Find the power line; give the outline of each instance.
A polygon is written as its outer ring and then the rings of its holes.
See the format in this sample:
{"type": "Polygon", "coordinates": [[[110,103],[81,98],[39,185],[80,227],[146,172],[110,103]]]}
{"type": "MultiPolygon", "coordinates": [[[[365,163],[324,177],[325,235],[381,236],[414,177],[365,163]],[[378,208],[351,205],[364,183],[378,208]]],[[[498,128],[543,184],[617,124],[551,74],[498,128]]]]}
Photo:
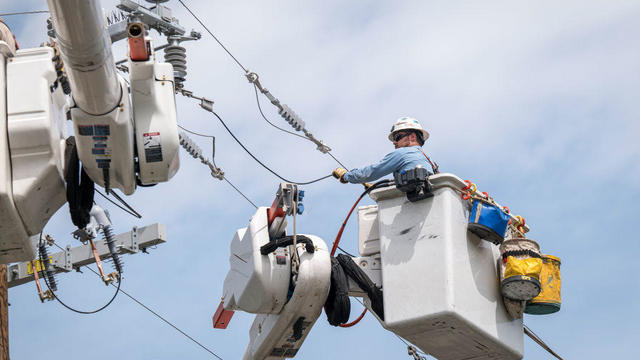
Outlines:
{"type": "MultiPolygon", "coordinates": [[[[178,0],[180,3],[194,18],[214,39],[227,53],[245,72],[245,73],[249,74],[249,70],[239,62],[239,61],[222,43],[208,28],[189,8],[182,0],[178,0]]],[[[267,119],[262,110],[258,98],[257,84],[253,81],[254,89],[256,92],[256,98],[259,110],[264,120],[274,127],[280,130],[285,132],[308,140],[314,142],[307,137],[299,135],[281,128],[277,126],[267,119]]],[[[341,166],[347,168],[330,152],[326,152],[341,166]]]]}
{"type": "MultiPolygon", "coordinates": [[[[244,193],[231,182],[228,179],[224,174],[222,178],[237,192],[242,196],[253,206],[257,209],[258,207],[255,203],[248,198],[244,193]]],[[[213,135],[209,135],[196,132],[188,129],[180,125],[178,125],[179,128],[185,131],[194,135],[204,137],[211,138],[215,140],[215,138],[213,135]]],[[[213,153],[212,158],[212,162],[215,167],[218,168],[217,164],[215,162],[215,158],[213,153]]]]}
{"type": "Polygon", "coordinates": [[[0,14],[0,16],[6,16],[23,15],[36,14],[45,13],[49,13],[49,11],[47,10],[42,10],[40,11],[28,11],[20,12],[8,13],[0,14]]]}
{"type": "MultiPolygon", "coordinates": [[[[257,106],[262,117],[266,122],[275,128],[286,133],[299,137],[308,141],[313,142],[313,141],[306,137],[287,130],[280,127],[276,125],[269,120],[268,120],[263,111],[259,100],[258,91],[257,87],[254,83],[254,88],[256,99],[257,106]]],[[[345,168],[346,168],[331,152],[327,152],[339,165],[345,168]]]]}
{"type": "Polygon", "coordinates": [[[105,199],[114,205],[119,208],[123,211],[137,218],[141,218],[140,214],[136,214],[128,210],[122,206],[118,204],[109,198],[101,192],[99,190],[95,189],[96,192],[105,199]]]}
{"type": "MultiPolygon", "coordinates": [[[[157,313],[137,299],[125,291],[121,289],[119,291],[151,313],[166,323],[196,344],[206,351],[213,355],[218,359],[223,360],[223,359],[211,350],[196,340],[185,332],[157,313]]],[[[84,266],[98,276],[101,276],[97,272],[90,268],[86,266],[84,266]]],[[[116,285],[110,284],[114,287],[116,285]]]]}
{"type": "Polygon", "coordinates": [[[222,43],[208,28],[187,6],[182,0],[178,0],[180,3],[194,18],[214,39],[228,54],[247,74],[249,72],[236,58],[222,43]]]}
{"type": "Polygon", "coordinates": [[[252,205],[257,209],[258,209],[258,206],[252,201],[241,191],[232,183],[228,180],[226,176],[223,176],[223,179],[237,192],[242,196],[252,205]]]}
{"type": "Polygon", "coordinates": [[[312,141],[306,137],[287,130],[280,127],[276,125],[267,119],[263,112],[259,99],[257,86],[254,83],[254,88],[256,99],[257,106],[262,117],[266,122],[275,128],[286,133],[299,137],[308,141],[312,141]]]}
{"type": "Polygon", "coordinates": [[[253,155],[242,143],[233,133],[219,115],[215,112],[211,111],[218,119],[233,138],[250,156],[264,168],[283,181],[299,185],[306,185],[314,183],[323,180],[332,176],[332,174],[313,180],[305,182],[295,182],[287,179],[281,176],[277,173],[268,167],[253,155]]]}
{"type": "MultiPolygon", "coordinates": [[[[47,276],[43,276],[45,284],[50,292],[57,301],[67,309],[76,313],[87,315],[97,313],[103,310],[109,306],[115,299],[121,290],[120,288],[122,280],[122,276],[120,271],[118,271],[118,284],[116,290],[114,294],[106,304],[99,308],[94,310],[88,311],[79,310],[72,307],[68,305],[59,298],[52,289],[47,279],[47,276]]],[[[39,259],[42,264],[44,264],[44,260],[41,253],[39,251],[39,259]]],[[[44,227],[40,234],[39,245],[42,244],[42,234],[44,231],[44,227]]],[[[54,242],[55,245],[62,250],[65,251],[65,250],[54,242]]],[[[88,267],[87,268],[96,273],[88,267]]],[[[114,286],[116,285],[110,284],[114,286]]]]}
{"type": "MultiPolygon", "coordinates": [[[[396,334],[394,333],[395,336],[408,347],[412,345],[410,344],[402,338],[396,334]]],[[[358,297],[354,297],[362,306],[366,308],[366,307],[362,300],[361,301],[358,297]]],[[[427,354],[419,349],[416,348],[418,352],[425,356],[429,356],[431,355],[427,354]]]]}

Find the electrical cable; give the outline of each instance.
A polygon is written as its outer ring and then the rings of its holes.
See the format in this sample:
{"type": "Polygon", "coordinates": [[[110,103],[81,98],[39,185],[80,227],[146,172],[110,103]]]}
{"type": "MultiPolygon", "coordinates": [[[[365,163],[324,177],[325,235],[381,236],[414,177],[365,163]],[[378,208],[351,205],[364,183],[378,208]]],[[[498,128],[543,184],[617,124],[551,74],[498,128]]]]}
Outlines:
{"type": "MultiPolygon", "coordinates": [[[[266,122],[275,128],[286,133],[296,136],[311,142],[313,143],[313,141],[306,137],[287,130],[280,127],[271,122],[265,115],[261,107],[261,105],[259,99],[257,86],[254,83],[254,89],[256,97],[256,100],[257,106],[262,117],[266,122]]],[[[346,168],[347,167],[343,164],[329,151],[330,152],[327,152],[338,164],[344,168],[346,168]]]]}
{"type": "Polygon", "coordinates": [[[208,28],[187,6],[182,0],[178,0],[178,1],[194,18],[214,39],[240,67],[247,73],[249,72],[236,58],[221,42],[208,28]]]}
{"type": "Polygon", "coordinates": [[[45,13],[49,13],[49,11],[47,10],[42,10],[40,11],[28,11],[20,12],[8,13],[0,14],[0,16],[8,16],[21,15],[36,14],[45,13]]]}
{"type": "MultiPolygon", "coordinates": [[[[122,280],[121,274],[122,273],[118,272],[118,284],[115,293],[107,303],[101,307],[95,310],[89,311],[84,311],[76,309],[68,305],[61,300],[51,289],[46,276],[42,276],[47,287],[56,300],[67,309],[80,314],[93,314],[101,311],[108,307],[115,299],[120,291],[120,288],[122,280]]],[[[44,231],[44,227],[40,234],[39,243],[43,242],[42,241],[42,232],[44,231]]],[[[44,263],[44,261],[40,256],[39,258],[41,263],[44,263]]]]}
{"type": "Polygon", "coordinates": [[[137,218],[141,218],[139,216],[132,212],[123,207],[112,200],[98,190],[96,189],[95,191],[101,196],[108,201],[114,205],[119,208],[123,211],[137,218]]]}
{"type": "MultiPolygon", "coordinates": [[[[394,333],[395,336],[408,347],[412,345],[406,341],[401,337],[398,335],[394,333]]],[[[432,356],[428,354],[416,347],[417,352],[425,356],[432,356]]],[[[359,302],[362,306],[366,308],[365,304],[358,298],[356,296],[354,299],[359,302]]]]}
{"type": "Polygon", "coordinates": [[[268,167],[253,155],[242,143],[233,133],[219,115],[215,112],[211,111],[218,119],[233,138],[250,156],[264,168],[283,181],[294,184],[299,185],[306,185],[314,183],[328,178],[332,176],[332,174],[310,181],[304,182],[295,182],[287,179],[281,176],[277,173],[268,167]]]}
{"type": "Polygon", "coordinates": [[[232,183],[228,180],[226,176],[224,176],[223,179],[237,192],[242,196],[253,206],[257,209],[258,209],[258,206],[252,201],[241,191],[232,183]]]}
{"type": "MultiPolygon", "coordinates": [[[[225,175],[223,175],[223,180],[224,180],[237,192],[242,196],[253,206],[257,209],[259,207],[252,201],[240,190],[234,184],[229,181],[225,175]]],[[[200,133],[190,130],[180,125],[178,125],[179,128],[187,132],[197,136],[205,137],[215,139],[215,136],[200,133]]],[[[215,158],[216,157],[212,156],[212,162],[215,167],[218,168],[217,164],[215,162],[215,158]]]]}
{"type": "Polygon", "coordinates": [[[141,215],[127,203],[116,193],[114,189],[110,189],[109,192],[109,194],[113,195],[120,203],[126,207],[132,212],[139,218],[142,218],[142,215],[141,215]]]}
{"type": "MultiPolygon", "coordinates": [[[[183,331],[161,316],[128,293],[122,289],[121,290],[118,284],[119,293],[120,292],[125,295],[134,301],[160,319],[169,325],[189,339],[217,358],[223,360],[219,356],[183,331]]],[[[98,276],[100,276],[100,274],[94,270],[89,267],[85,265],[86,268],[98,276]]],[[[64,251],[66,250],[54,242],[55,246],[64,251]]],[[[116,285],[111,284],[112,287],[116,285]]]]}
{"type": "MultiPolygon", "coordinates": [[[[248,74],[249,70],[239,62],[239,61],[222,43],[208,28],[191,10],[182,0],[178,0],[180,3],[194,18],[214,39],[227,53],[239,66],[243,70],[248,74]]],[[[281,128],[270,122],[264,115],[261,108],[260,112],[265,120],[270,124],[275,127],[290,134],[294,135],[310,140],[306,137],[299,135],[281,128]]],[[[334,155],[328,152],[331,157],[342,167],[346,168],[334,155]]],[[[258,98],[256,85],[254,82],[254,89],[256,92],[256,98],[258,98]]],[[[260,108],[259,100],[258,102],[258,107],[260,108]]]]}
{"type": "Polygon", "coordinates": [[[280,127],[269,121],[263,112],[259,99],[258,90],[256,85],[254,83],[254,88],[256,99],[257,106],[262,117],[265,121],[273,127],[279,130],[306,140],[311,142],[311,140],[306,137],[287,130],[280,127]]]}
{"type": "MultiPolygon", "coordinates": [[[[223,360],[223,359],[211,350],[199,342],[182,330],[172,323],[167,320],[137,299],[125,291],[121,289],[120,292],[129,298],[161,320],[176,330],[206,351],[208,352],[217,358],[223,360]]],[[[96,271],[86,266],[90,271],[91,271],[98,276],[100,276],[96,271]]],[[[114,287],[116,285],[110,284],[114,287]]]]}
{"type": "Polygon", "coordinates": [[[539,345],[553,356],[560,360],[564,360],[556,353],[538,336],[527,326],[523,324],[524,333],[528,336],[539,345]]]}

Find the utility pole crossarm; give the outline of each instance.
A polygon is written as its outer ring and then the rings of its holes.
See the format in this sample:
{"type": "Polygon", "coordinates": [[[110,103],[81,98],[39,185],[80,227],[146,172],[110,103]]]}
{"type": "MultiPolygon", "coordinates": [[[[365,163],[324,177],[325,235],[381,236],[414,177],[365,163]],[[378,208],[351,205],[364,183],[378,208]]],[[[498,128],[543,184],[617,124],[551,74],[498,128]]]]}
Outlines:
{"type": "MultiPolygon", "coordinates": [[[[139,228],[134,227],[131,231],[117,235],[115,238],[115,246],[119,254],[134,254],[149,247],[166,242],[166,229],[164,225],[157,223],[151,225],[139,228]]],[[[53,273],[69,272],[81,266],[87,265],[95,262],[91,246],[87,244],[71,248],[69,244],[64,251],[50,255],[53,273]]],[[[14,264],[9,267],[7,272],[8,284],[8,288],[27,283],[34,280],[33,269],[29,261],[14,264]]],[[[95,243],[98,254],[101,259],[109,259],[111,256],[107,245],[103,238],[95,243]]],[[[41,270],[41,264],[36,260],[38,270],[41,270]]]]}

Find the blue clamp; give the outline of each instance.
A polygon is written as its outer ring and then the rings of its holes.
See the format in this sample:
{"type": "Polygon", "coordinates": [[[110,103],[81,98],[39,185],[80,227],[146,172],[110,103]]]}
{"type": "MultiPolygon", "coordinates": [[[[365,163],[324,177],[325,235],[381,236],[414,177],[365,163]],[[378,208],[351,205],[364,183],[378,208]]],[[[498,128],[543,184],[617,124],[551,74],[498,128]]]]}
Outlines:
{"type": "Polygon", "coordinates": [[[302,203],[298,203],[297,206],[297,214],[299,214],[299,215],[303,214],[304,210],[304,205],[302,203]]]}

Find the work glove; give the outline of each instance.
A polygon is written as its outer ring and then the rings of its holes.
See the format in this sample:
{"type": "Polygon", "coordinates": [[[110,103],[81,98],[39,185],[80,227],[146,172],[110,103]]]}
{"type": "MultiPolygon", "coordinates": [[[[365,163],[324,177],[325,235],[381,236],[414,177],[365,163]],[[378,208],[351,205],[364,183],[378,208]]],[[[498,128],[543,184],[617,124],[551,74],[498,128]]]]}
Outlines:
{"type": "Polygon", "coordinates": [[[348,172],[345,168],[339,167],[332,172],[332,175],[342,183],[347,183],[347,181],[342,177],[348,172]]]}
{"type": "Polygon", "coordinates": [[[368,183],[366,182],[364,183],[363,184],[363,185],[365,189],[366,190],[367,190],[372,186],[374,185],[372,183],[368,183]]]}

